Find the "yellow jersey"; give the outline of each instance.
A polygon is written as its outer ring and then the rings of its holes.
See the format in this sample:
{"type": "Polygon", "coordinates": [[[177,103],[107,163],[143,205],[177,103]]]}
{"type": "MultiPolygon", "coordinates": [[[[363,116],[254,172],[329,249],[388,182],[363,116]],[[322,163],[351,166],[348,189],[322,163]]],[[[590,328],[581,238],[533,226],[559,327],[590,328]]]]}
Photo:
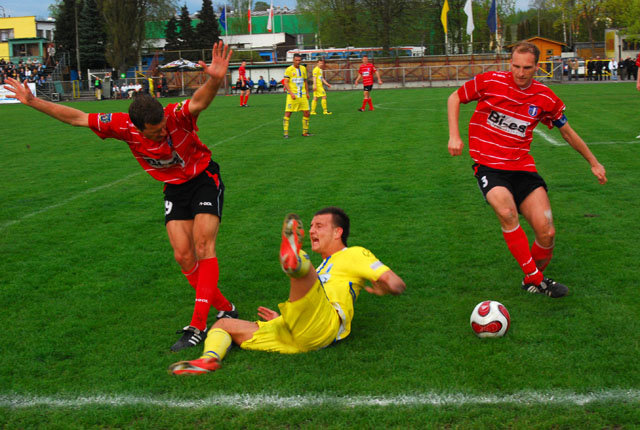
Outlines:
{"type": "Polygon", "coordinates": [[[390,269],[376,258],[368,249],[357,246],[353,246],[341,250],[323,260],[316,270],[319,278],[323,285],[327,297],[340,316],[342,325],[336,340],[344,339],[350,334],[355,302],[360,292],[367,281],[377,281],[381,275],[390,269]]]}
{"type": "Polygon", "coordinates": [[[316,91],[324,90],[323,85],[323,71],[320,67],[316,66],[313,70],[312,74],[314,83],[316,87],[316,91]]]}
{"type": "Polygon", "coordinates": [[[305,66],[301,65],[297,68],[292,65],[287,68],[285,72],[285,78],[289,78],[289,87],[292,93],[297,97],[301,97],[306,94],[305,83],[307,79],[307,71],[305,66]]]}

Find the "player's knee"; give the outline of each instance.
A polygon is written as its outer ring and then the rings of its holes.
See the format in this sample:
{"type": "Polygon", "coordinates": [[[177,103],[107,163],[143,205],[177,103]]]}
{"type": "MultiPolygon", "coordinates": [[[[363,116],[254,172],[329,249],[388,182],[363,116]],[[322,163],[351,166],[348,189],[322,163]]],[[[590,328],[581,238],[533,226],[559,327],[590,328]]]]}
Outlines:
{"type": "Polygon", "coordinates": [[[496,209],[496,213],[498,217],[503,225],[510,225],[517,224],[518,220],[518,213],[516,209],[511,207],[504,207],[502,208],[496,209]]]}
{"type": "Polygon", "coordinates": [[[536,239],[539,244],[544,247],[548,247],[553,246],[555,239],[555,233],[556,235],[555,227],[551,224],[545,225],[545,227],[536,232],[536,239]]]}
{"type": "Polygon", "coordinates": [[[215,257],[215,242],[210,239],[202,239],[200,240],[196,240],[195,247],[195,252],[198,259],[209,258],[215,257]]]}
{"type": "Polygon", "coordinates": [[[194,266],[196,262],[196,257],[193,251],[185,249],[174,249],[174,258],[179,265],[184,269],[182,270],[188,270],[194,266]]]}

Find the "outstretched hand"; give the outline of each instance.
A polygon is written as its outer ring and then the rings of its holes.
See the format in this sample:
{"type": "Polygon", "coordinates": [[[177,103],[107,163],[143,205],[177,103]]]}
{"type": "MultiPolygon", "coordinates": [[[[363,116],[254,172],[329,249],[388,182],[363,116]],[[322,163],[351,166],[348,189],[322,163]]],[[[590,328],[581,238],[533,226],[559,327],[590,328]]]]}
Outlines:
{"type": "Polygon", "coordinates": [[[13,78],[7,77],[5,81],[6,85],[3,87],[14,94],[8,94],[6,98],[11,98],[16,99],[27,106],[35,97],[29,88],[26,79],[22,84],[17,80],[13,78]]]}
{"type": "Polygon", "coordinates": [[[219,80],[223,78],[226,74],[231,57],[233,53],[233,50],[229,49],[229,46],[224,44],[221,40],[213,45],[212,52],[212,59],[210,64],[208,65],[202,60],[197,63],[202,67],[204,72],[212,78],[219,80]]]}
{"type": "Polygon", "coordinates": [[[279,313],[268,308],[259,305],[258,310],[258,316],[264,320],[267,321],[273,320],[279,316],[279,313]]]}

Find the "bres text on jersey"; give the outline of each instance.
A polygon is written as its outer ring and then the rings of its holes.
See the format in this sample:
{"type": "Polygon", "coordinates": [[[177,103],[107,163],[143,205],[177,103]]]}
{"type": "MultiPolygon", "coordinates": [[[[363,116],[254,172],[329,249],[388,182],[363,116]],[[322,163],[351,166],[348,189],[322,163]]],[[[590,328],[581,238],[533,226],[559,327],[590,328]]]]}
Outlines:
{"type": "Polygon", "coordinates": [[[138,162],[146,172],[156,179],[165,183],[180,184],[188,181],[201,173],[206,169],[211,159],[211,152],[200,140],[197,135],[196,118],[189,113],[189,99],[183,102],[170,104],[164,109],[166,123],[167,137],[161,143],[145,138],[140,131],[131,121],[127,113],[99,113],[89,114],[89,126],[101,139],[112,138],[125,141],[138,162]]]}
{"type": "Polygon", "coordinates": [[[548,87],[534,80],[528,88],[524,89],[519,88],[513,79],[511,72],[486,72],[476,76],[458,89],[458,95],[462,103],[478,102],[469,126],[469,153],[476,163],[497,169],[536,172],[534,159],[530,154],[530,145],[533,138],[533,130],[540,121],[550,128],[563,126],[566,122],[564,114],[565,105],[548,87]]]}

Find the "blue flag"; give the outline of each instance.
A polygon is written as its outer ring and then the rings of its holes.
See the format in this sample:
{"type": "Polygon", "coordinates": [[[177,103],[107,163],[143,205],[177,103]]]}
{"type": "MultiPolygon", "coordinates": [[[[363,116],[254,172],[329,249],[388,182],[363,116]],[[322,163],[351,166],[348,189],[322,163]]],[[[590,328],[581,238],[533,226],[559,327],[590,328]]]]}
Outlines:
{"type": "Polygon", "coordinates": [[[492,0],[491,6],[490,9],[487,20],[487,24],[489,28],[491,33],[495,33],[497,30],[497,21],[496,4],[496,0],[492,0]]]}
{"type": "Polygon", "coordinates": [[[219,20],[220,24],[225,31],[227,28],[226,11],[226,7],[222,9],[219,20]]]}

